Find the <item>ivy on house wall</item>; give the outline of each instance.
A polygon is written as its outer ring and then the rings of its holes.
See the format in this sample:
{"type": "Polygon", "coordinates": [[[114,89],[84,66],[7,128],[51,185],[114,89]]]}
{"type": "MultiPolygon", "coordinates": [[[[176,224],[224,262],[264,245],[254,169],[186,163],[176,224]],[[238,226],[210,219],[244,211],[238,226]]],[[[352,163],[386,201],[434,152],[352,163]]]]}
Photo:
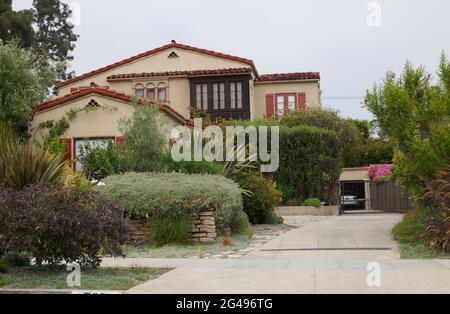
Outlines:
{"type": "Polygon", "coordinates": [[[51,120],[46,121],[39,124],[39,129],[49,130],[43,138],[42,148],[49,150],[54,153],[61,155],[65,155],[67,150],[65,142],[61,140],[64,136],[66,132],[70,127],[70,122],[74,120],[80,112],[88,113],[93,111],[104,110],[111,110],[111,108],[105,105],[103,106],[89,106],[89,105],[79,109],[70,109],[59,121],[51,120]]]}

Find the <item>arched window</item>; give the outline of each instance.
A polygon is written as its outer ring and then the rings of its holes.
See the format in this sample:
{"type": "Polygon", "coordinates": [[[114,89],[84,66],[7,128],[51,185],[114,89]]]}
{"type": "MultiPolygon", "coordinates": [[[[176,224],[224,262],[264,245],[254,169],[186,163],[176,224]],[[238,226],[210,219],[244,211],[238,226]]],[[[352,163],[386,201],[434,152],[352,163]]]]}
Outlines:
{"type": "Polygon", "coordinates": [[[135,96],[138,98],[144,98],[145,96],[145,89],[143,85],[141,84],[136,84],[135,87],[135,96]]]}
{"type": "Polygon", "coordinates": [[[155,84],[151,83],[148,83],[146,87],[146,98],[150,100],[156,100],[156,89],[155,84]]]}
{"type": "Polygon", "coordinates": [[[163,102],[167,101],[167,85],[164,83],[160,83],[158,84],[157,93],[157,100],[163,102]]]}

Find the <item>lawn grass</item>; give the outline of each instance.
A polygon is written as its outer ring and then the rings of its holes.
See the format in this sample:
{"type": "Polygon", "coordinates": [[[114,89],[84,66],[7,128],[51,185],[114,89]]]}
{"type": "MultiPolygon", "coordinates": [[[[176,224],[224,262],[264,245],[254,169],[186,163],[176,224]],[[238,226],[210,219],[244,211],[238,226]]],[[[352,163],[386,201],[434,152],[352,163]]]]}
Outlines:
{"type": "MultiPolygon", "coordinates": [[[[135,268],[113,269],[98,269],[82,268],[81,273],[81,287],[73,289],[92,290],[103,290],[122,291],[127,290],[135,286],[158,277],[171,269],[139,269],[135,268]]],[[[67,286],[66,279],[69,273],[66,271],[66,267],[36,266],[30,266],[28,267],[20,267],[10,268],[7,273],[0,274],[0,288],[5,289],[67,289],[72,290],[67,286]]]]}

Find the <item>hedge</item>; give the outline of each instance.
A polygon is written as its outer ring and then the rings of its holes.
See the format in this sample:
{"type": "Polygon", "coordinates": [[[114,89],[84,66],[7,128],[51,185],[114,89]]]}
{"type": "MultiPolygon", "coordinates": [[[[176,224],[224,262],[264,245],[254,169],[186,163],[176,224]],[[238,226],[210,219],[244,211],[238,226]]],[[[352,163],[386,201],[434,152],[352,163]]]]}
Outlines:
{"type": "Polygon", "coordinates": [[[335,132],[309,126],[301,126],[291,128],[283,126],[280,130],[280,166],[278,171],[274,175],[278,184],[289,186],[294,189],[294,196],[303,201],[310,198],[317,198],[329,204],[333,204],[337,203],[338,193],[338,184],[341,171],[340,168],[341,157],[338,137],[335,132]]]}
{"type": "Polygon", "coordinates": [[[126,173],[128,174],[110,176],[104,180],[105,185],[95,188],[102,194],[116,204],[123,210],[125,217],[132,219],[140,219],[146,217],[150,219],[160,219],[187,214],[191,214],[215,208],[216,223],[219,228],[230,227],[232,220],[243,210],[241,191],[237,184],[230,180],[220,176],[206,175],[190,175],[178,173],[126,173]]]}
{"type": "MultiPolygon", "coordinates": [[[[329,130],[307,125],[295,126],[290,126],[280,125],[280,165],[278,171],[273,174],[277,184],[283,191],[284,202],[290,197],[302,202],[310,198],[319,198],[329,204],[338,204],[338,184],[341,171],[342,157],[342,149],[338,135],[335,131],[329,130]]],[[[228,126],[242,126],[245,128],[251,126],[259,127],[262,126],[279,126],[280,122],[276,120],[269,120],[259,119],[254,121],[229,121],[223,122],[220,126],[224,129],[228,126]]]]}

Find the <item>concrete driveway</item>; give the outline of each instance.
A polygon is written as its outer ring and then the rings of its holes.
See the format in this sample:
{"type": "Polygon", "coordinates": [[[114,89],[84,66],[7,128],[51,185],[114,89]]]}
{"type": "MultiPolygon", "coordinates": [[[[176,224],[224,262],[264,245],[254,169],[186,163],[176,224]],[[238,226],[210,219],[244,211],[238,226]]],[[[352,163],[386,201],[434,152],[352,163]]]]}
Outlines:
{"type": "Polygon", "coordinates": [[[401,215],[369,215],[365,216],[345,216],[329,218],[289,232],[271,241],[239,260],[186,260],[176,269],[156,279],[127,291],[131,293],[229,294],[234,293],[250,294],[284,293],[450,293],[450,260],[428,260],[422,261],[400,260],[397,247],[390,234],[393,226],[401,220],[401,215]],[[380,266],[381,287],[370,287],[367,283],[367,276],[375,269],[367,270],[368,264],[375,262],[380,266]]]}

